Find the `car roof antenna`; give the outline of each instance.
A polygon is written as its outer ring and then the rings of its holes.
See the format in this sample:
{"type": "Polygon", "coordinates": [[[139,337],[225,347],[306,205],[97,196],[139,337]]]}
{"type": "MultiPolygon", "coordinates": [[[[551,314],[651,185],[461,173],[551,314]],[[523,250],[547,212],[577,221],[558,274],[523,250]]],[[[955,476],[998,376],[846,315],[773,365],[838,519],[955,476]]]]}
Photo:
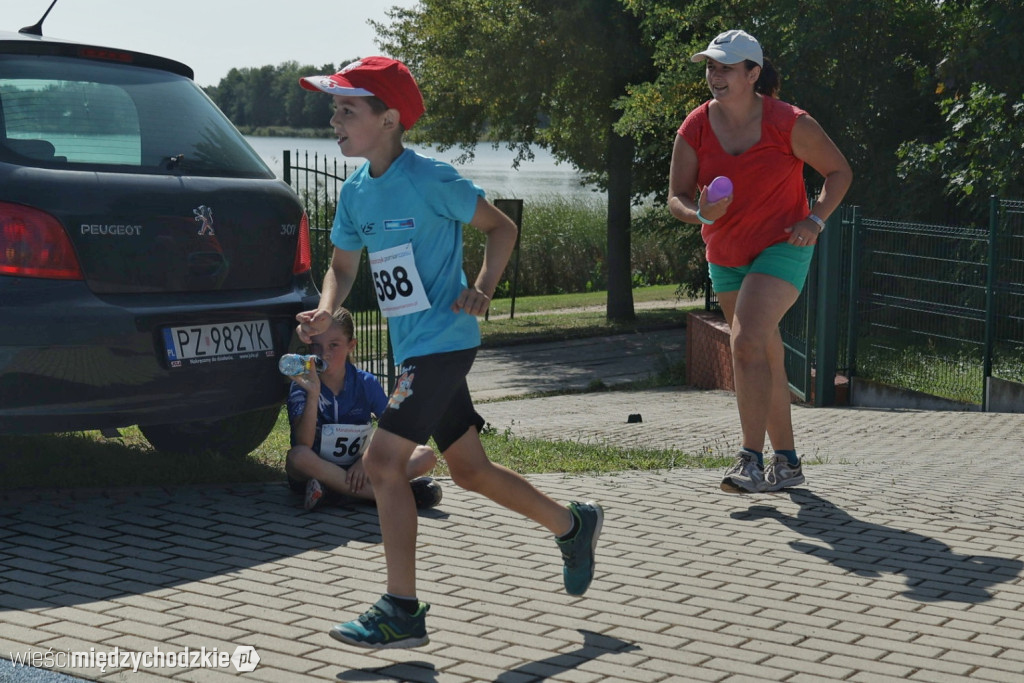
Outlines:
{"type": "Polygon", "coordinates": [[[41,18],[36,24],[20,29],[19,33],[39,36],[42,37],[42,25],[50,12],[56,4],[58,0],[53,0],[48,8],[41,18]]]}

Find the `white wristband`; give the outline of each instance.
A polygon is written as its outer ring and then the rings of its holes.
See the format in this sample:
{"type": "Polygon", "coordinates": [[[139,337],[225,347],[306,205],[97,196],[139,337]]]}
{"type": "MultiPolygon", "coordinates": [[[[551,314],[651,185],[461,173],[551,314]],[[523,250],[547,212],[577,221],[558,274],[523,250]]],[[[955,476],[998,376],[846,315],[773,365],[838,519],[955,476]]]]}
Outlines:
{"type": "Polygon", "coordinates": [[[826,225],[824,220],[812,213],[806,217],[817,225],[819,234],[824,230],[826,225]]]}

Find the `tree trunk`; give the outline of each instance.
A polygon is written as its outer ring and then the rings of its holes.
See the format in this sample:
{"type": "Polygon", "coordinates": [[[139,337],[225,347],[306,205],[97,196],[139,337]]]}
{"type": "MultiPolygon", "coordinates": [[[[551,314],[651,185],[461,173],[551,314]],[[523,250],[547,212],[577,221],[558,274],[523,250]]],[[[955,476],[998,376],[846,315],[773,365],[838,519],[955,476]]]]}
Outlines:
{"type": "Polygon", "coordinates": [[[634,144],[632,139],[611,133],[609,138],[608,159],[607,266],[608,278],[606,316],[609,321],[631,321],[635,319],[632,289],[631,246],[631,187],[634,144]]]}

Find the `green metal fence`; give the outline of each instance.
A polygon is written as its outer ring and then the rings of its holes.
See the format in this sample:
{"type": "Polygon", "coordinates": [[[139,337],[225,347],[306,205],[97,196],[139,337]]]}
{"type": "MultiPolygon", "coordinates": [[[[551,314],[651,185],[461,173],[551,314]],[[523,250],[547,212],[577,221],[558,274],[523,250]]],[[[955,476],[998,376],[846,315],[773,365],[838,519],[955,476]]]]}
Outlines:
{"type": "MultiPolygon", "coordinates": [[[[792,391],[805,401],[813,394],[815,406],[834,404],[836,374],[858,377],[988,409],[987,377],[1024,384],[1024,201],[992,199],[990,225],[984,227],[935,225],[861,217],[859,206],[844,206],[834,213],[819,242],[803,292],[779,325],[786,349],[786,367],[792,391]]],[[[715,302],[709,290],[709,307],[715,302]]]]}
{"type": "Polygon", "coordinates": [[[986,382],[991,375],[1014,383],[1024,380],[1024,202],[992,199],[990,209],[991,219],[988,227],[936,225],[855,217],[848,260],[836,265],[849,273],[846,362],[848,375],[866,378],[987,409],[986,382]]]}
{"type": "Polygon", "coordinates": [[[991,208],[991,247],[989,259],[994,265],[988,285],[986,356],[988,362],[985,369],[985,375],[1008,381],[1024,383],[1024,201],[1003,200],[991,208]]]}
{"type": "Polygon", "coordinates": [[[856,353],[850,360],[850,370],[854,375],[970,403],[981,403],[983,397],[982,366],[984,346],[988,231],[983,229],[864,219],[860,225],[861,259],[856,306],[856,353]]]}
{"type": "MultiPolygon", "coordinates": [[[[297,193],[305,206],[309,221],[313,277],[319,286],[329,266],[333,249],[330,236],[337,200],[341,186],[351,169],[344,163],[339,166],[337,160],[316,154],[302,153],[285,150],[283,154],[283,178],[297,193]]],[[[385,319],[381,316],[377,304],[371,275],[364,252],[357,279],[345,303],[353,315],[358,343],[352,362],[375,375],[389,394],[396,381],[396,372],[385,319]]]]}

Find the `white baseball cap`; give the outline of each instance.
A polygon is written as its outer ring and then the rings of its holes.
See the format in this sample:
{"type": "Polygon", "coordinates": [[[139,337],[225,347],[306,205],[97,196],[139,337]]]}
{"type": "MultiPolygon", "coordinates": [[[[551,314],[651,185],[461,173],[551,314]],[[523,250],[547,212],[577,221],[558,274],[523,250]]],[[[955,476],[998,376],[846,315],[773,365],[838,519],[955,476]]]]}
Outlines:
{"type": "Polygon", "coordinates": [[[691,58],[691,62],[699,62],[709,58],[724,64],[735,64],[747,60],[752,61],[763,67],[763,54],[761,46],[755,38],[744,31],[733,29],[720,34],[711,42],[706,50],[695,54],[691,58]]]}

